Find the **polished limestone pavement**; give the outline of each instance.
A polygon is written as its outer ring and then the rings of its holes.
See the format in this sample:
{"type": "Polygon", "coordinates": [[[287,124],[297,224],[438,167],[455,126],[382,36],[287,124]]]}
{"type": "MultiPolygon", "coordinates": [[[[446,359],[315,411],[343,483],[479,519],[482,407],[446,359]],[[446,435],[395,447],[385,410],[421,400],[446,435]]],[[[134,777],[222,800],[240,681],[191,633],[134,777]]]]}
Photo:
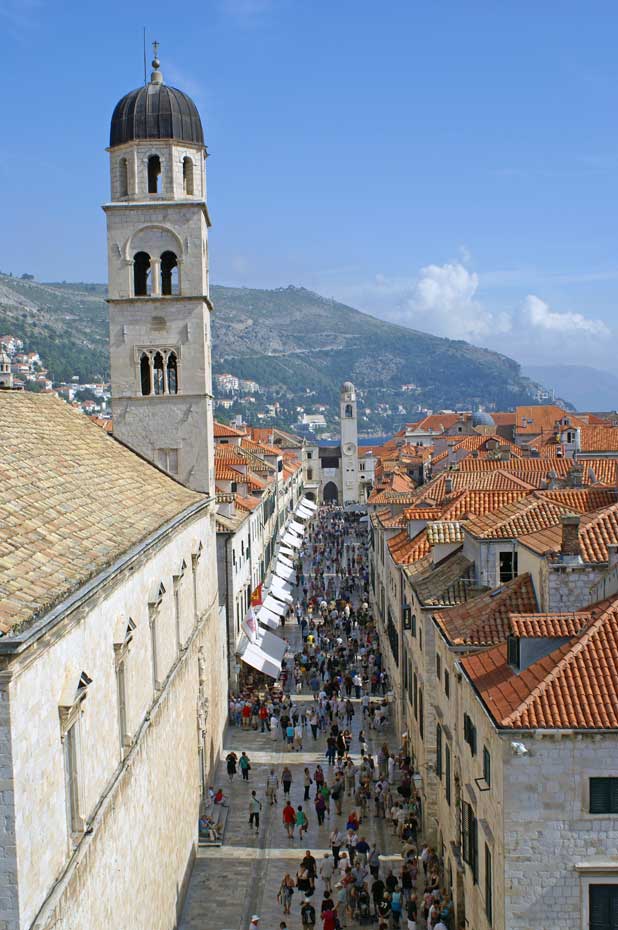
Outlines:
{"type": "MultiPolygon", "coordinates": [[[[329,849],[329,834],[335,824],[344,830],[347,815],[354,806],[352,798],[345,798],[341,816],[337,817],[331,803],[331,814],[319,828],[312,800],[316,789],[312,786],[311,801],[303,802],[303,769],[308,766],[312,774],[317,764],[321,763],[330,782],[324,751],[326,740],[320,736],[315,743],[308,729],[300,753],[287,750],[281,740],[273,741],[270,734],[228,727],[222,758],[217,771],[215,787],[221,786],[229,797],[229,810],[223,846],[199,850],[191,878],[179,930],[248,930],[252,914],[259,914],[261,930],[277,930],[284,919],[289,930],[301,930],[300,907],[303,895],[295,890],[291,915],[284,916],[276,898],[282,877],[287,872],[294,876],[305,851],[310,849],[318,862],[329,849]],[[289,766],[293,775],[291,798],[295,808],[301,803],[308,814],[309,832],[300,844],[297,836],[289,840],[282,822],[283,794],[280,790],[277,806],[270,807],[265,797],[265,783],[268,772],[274,767],[279,777],[285,763],[289,766]],[[224,759],[231,749],[238,755],[244,750],[251,760],[250,782],[243,782],[239,773],[230,785],[224,759]],[[263,805],[259,834],[249,828],[249,799],[254,788],[263,805]]],[[[400,842],[392,835],[390,822],[375,818],[371,812],[361,825],[359,835],[364,835],[368,842],[376,842],[383,857],[383,869],[395,864],[399,857],[400,842]]],[[[365,730],[371,751],[375,754],[382,743],[388,742],[391,750],[398,749],[399,743],[390,729],[380,734],[365,730]]],[[[361,724],[361,704],[356,701],[351,754],[357,765],[360,760],[357,737],[361,724]]],[[[288,624],[284,630],[293,651],[300,649],[300,636],[297,624],[288,624]]],[[[318,915],[323,895],[322,881],[318,878],[313,899],[318,915]]],[[[301,695],[293,699],[310,704],[310,695],[301,695]]]]}

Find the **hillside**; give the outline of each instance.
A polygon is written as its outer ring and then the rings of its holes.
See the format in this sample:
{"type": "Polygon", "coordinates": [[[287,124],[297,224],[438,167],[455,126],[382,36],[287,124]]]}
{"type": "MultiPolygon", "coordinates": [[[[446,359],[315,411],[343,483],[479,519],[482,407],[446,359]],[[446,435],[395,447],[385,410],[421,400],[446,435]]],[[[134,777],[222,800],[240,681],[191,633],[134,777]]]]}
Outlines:
{"type": "MultiPolygon", "coordinates": [[[[212,293],[216,311],[213,317],[213,371],[227,371],[245,378],[252,378],[294,403],[302,399],[307,388],[315,393],[311,402],[334,403],[341,382],[349,378],[365,393],[365,404],[386,403],[407,408],[473,406],[478,402],[504,408],[530,399],[530,382],[521,375],[519,365],[510,358],[460,341],[454,341],[393,325],[306,290],[293,287],[270,290],[213,286],[212,293]],[[416,386],[403,393],[403,384],[416,386]]],[[[66,380],[77,374],[83,382],[108,375],[107,342],[107,309],[102,285],[72,284],[42,284],[1,275],[0,280],[0,332],[11,332],[25,340],[27,348],[38,349],[54,380],[66,380]]]]}
{"type": "Polygon", "coordinates": [[[618,409],[618,377],[613,373],[587,366],[571,365],[547,365],[543,366],[526,366],[526,374],[530,377],[541,381],[548,387],[554,389],[559,397],[568,397],[578,410],[612,411],[618,409]]]}

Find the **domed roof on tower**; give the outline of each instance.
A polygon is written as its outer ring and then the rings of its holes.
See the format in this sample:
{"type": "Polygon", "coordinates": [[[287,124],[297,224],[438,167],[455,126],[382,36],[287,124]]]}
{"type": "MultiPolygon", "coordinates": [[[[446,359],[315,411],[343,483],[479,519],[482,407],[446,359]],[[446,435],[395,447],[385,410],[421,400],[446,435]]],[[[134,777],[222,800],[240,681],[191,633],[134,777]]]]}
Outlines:
{"type": "Polygon", "coordinates": [[[341,388],[341,392],[343,393],[354,392],[355,390],[354,386],[351,382],[347,381],[342,384],[341,388]]]}
{"type": "Polygon", "coordinates": [[[164,84],[158,57],[158,43],[154,42],[154,50],[153,69],[149,83],[128,93],[117,103],[112,116],[110,132],[110,148],[136,140],[159,139],[169,139],[204,145],[203,130],[198,110],[193,101],[182,91],[164,84]]]}
{"type": "Polygon", "coordinates": [[[496,424],[492,416],[488,412],[480,410],[473,411],[472,420],[472,427],[485,426],[496,428],[496,424]]]}

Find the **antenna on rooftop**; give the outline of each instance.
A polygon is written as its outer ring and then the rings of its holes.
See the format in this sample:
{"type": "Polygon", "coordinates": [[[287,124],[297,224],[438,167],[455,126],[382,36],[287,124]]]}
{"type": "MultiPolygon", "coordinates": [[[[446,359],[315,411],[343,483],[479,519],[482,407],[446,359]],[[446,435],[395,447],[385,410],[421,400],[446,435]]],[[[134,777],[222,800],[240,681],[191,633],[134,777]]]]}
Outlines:
{"type": "Polygon", "coordinates": [[[144,79],[144,85],[148,84],[147,83],[147,70],[146,47],[146,28],[144,25],[143,30],[143,57],[144,79]]]}

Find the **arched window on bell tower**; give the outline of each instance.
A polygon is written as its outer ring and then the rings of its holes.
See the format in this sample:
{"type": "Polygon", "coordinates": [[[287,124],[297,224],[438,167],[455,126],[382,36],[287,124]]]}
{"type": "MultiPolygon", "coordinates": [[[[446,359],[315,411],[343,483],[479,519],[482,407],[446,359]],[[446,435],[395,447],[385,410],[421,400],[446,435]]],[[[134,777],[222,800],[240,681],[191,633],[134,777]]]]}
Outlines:
{"type": "Polygon", "coordinates": [[[172,394],[178,394],[177,373],[177,360],[175,352],[170,352],[167,361],[167,393],[172,394]]]}
{"type": "Polygon", "coordinates": [[[140,370],[141,392],[143,396],[147,396],[151,394],[152,390],[151,379],[151,359],[147,352],[142,352],[140,359],[140,370]]]}
{"type": "Polygon", "coordinates": [[[148,159],[148,194],[155,194],[160,193],[161,163],[159,155],[151,155],[148,159]]]}
{"type": "Polygon", "coordinates": [[[152,360],[153,372],[154,391],[155,395],[160,395],[164,393],[164,360],[161,352],[157,351],[154,355],[152,360]]]}
{"type": "Polygon", "coordinates": [[[178,263],[176,254],[171,251],[166,251],[161,254],[160,260],[161,274],[161,294],[164,296],[178,295],[179,291],[178,263]]]}
{"type": "Polygon", "coordinates": [[[353,411],[352,404],[346,404],[345,406],[345,410],[344,417],[349,418],[353,417],[353,411]]]}
{"type": "Polygon", "coordinates": [[[193,196],[194,192],[193,165],[193,161],[189,156],[185,156],[183,160],[183,190],[185,195],[193,196]]]}
{"type": "Polygon", "coordinates": [[[151,295],[151,261],[148,253],[141,251],[135,254],[133,259],[134,281],[134,297],[151,295]]]}

